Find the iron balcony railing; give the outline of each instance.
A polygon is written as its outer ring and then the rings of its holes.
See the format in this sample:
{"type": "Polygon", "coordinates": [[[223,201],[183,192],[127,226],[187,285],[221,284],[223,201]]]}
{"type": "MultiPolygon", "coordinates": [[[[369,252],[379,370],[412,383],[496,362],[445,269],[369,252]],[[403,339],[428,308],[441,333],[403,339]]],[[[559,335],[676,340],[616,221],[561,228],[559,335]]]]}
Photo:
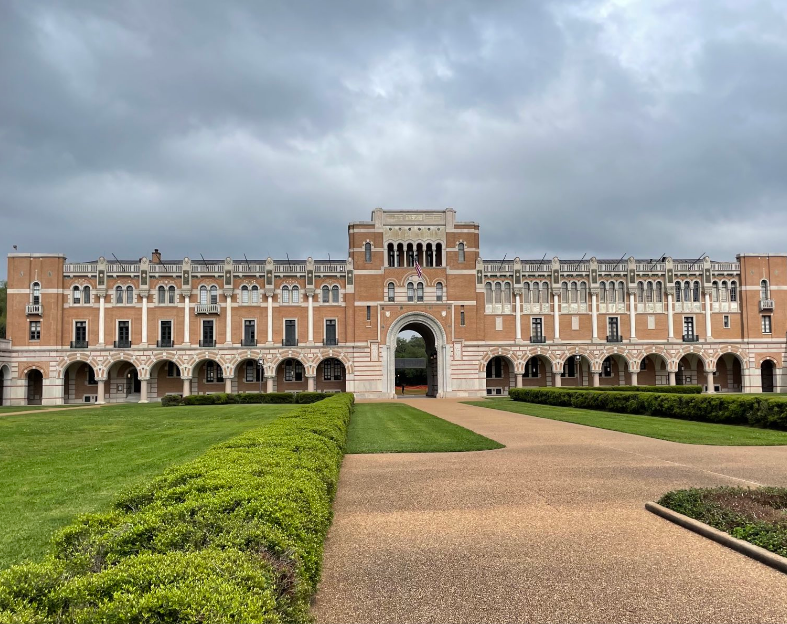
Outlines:
{"type": "Polygon", "coordinates": [[[682,338],[683,342],[699,342],[699,336],[695,334],[684,334],[682,338]]]}
{"type": "Polygon", "coordinates": [[[241,342],[241,346],[250,347],[256,347],[258,343],[257,344],[257,340],[254,338],[243,338],[241,342]]]}
{"type": "Polygon", "coordinates": [[[759,312],[766,311],[772,311],[774,308],[774,300],[770,299],[761,299],[759,302],[759,312]]]}
{"type": "Polygon", "coordinates": [[[621,343],[623,340],[622,336],[618,334],[614,334],[610,335],[607,335],[606,340],[609,343],[621,343]]]}
{"type": "Polygon", "coordinates": [[[530,338],[530,342],[533,343],[546,343],[546,337],[543,335],[531,335],[530,338]]]}
{"type": "Polygon", "coordinates": [[[126,349],[131,347],[131,341],[129,340],[118,340],[114,341],[114,348],[122,348],[126,349]]]}
{"type": "Polygon", "coordinates": [[[324,345],[329,346],[337,346],[338,344],[338,339],[335,337],[326,337],[324,340],[324,345]]]}
{"type": "Polygon", "coordinates": [[[284,338],[282,341],[282,346],[298,346],[298,339],[296,338],[284,338]]]}
{"type": "Polygon", "coordinates": [[[220,314],[220,304],[195,304],[195,314],[220,314]]]}
{"type": "Polygon", "coordinates": [[[216,346],[216,342],[215,339],[202,339],[198,342],[200,347],[205,347],[212,348],[216,346]]]}
{"type": "Polygon", "coordinates": [[[87,349],[88,347],[88,341],[86,340],[76,340],[70,342],[70,348],[73,349],[87,349]]]}
{"type": "Polygon", "coordinates": [[[171,348],[174,346],[173,341],[171,338],[169,339],[162,339],[157,341],[156,346],[162,348],[171,348]]]}
{"type": "Polygon", "coordinates": [[[43,310],[43,306],[40,304],[26,304],[26,315],[42,315],[43,310]]]}

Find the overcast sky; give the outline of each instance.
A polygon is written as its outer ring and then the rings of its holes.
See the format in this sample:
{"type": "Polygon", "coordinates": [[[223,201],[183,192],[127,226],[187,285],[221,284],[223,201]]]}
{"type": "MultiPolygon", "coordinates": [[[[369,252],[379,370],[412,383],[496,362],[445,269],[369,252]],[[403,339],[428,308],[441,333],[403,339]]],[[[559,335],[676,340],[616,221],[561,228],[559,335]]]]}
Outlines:
{"type": "Polygon", "coordinates": [[[0,1],[0,250],[65,253],[73,261],[106,257],[139,258],[158,246],[167,258],[198,257],[347,257],[346,223],[370,218],[371,209],[456,209],[458,219],[481,222],[483,257],[618,257],[622,255],[733,258],[737,252],[787,250],[787,2],[728,0],[507,1],[503,0],[184,2],[54,2],[0,1]]]}

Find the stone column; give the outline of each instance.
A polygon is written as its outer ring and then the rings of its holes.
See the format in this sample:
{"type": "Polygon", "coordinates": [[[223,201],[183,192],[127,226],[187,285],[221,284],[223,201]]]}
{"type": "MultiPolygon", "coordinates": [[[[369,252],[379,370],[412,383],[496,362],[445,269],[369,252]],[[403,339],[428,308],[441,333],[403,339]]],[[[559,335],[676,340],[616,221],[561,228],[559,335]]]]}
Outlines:
{"type": "Polygon", "coordinates": [[[105,404],[105,378],[97,378],[97,404],[105,404]]]}
{"type": "Polygon", "coordinates": [[[316,382],[316,376],[308,376],[306,377],[307,381],[307,391],[310,392],[315,392],[316,382]]]}
{"type": "Polygon", "coordinates": [[[141,346],[147,346],[148,342],[148,294],[143,294],[145,295],[141,295],[142,301],[141,328],[141,346]]]}
{"type": "Polygon", "coordinates": [[[597,296],[595,292],[591,294],[591,301],[592,323],[592,340],[598,340],[598,329],[597,306],[597,296]]]}
{"type": "Polygon", "coordinates": [[[190,295],[184,295],[184,326],[183,330],[184,334],[183,342],[183,346],[190,346],[190,330],[189,326],[190,318],[190,295]]]}
{"type": "Polygon", "coordinates": [[[183,386],[182,393],[184,397],[190,395],[191,393],[191,377],[184,377],[182,378],[183,386]]]}
{"type": "Polygon", "coordinates": [[[705,315],[706,337],[705,335],[706,340],[712,338],[711,314],[711,310],[710,293],[706,291],[704,295],[705,307],[705,315]]]}
{"type": "Polygon", "coordinates": [[[715,392],[713,376],[715,371],[706,371],[706,377],[707,393],[713,393],[715,392]]]}
{"type": "Polygon", "coordinates": [[[105,324],[105,294],[99,294],[99,314],[98,337],[98,346],[102,348],[105,344],[105,332],[104,328],[105,324]]]}
{"type": "Polygon", "coordinates": [[[668,371],[669,379],[669,385],[671,386],[675,386],[676,384],[676,373],[673,371],[668,371]]]}
{"type": "Polygon", "coordinates": [[[599,387],[600,385],[600,372],[594,371],[592,371],[592,386],[595,387],[599,387]]]}
{"type": "Polygon", "coordinates": [[[231,346],[233,341],[232,340],[232,294],[225,294],[226,302],[226,317],[225,340],[225,346],[231,346]]]}
{"type": "Polygon", "coordinates": [[[635,296],[634,292],[629,294],[630,312],[630,323],[631,327],[630,332],[630,338],[635,341],[636,337],[636,305],[635,296]]]}
{"type": "Polygon", "coordinates": [[[553,292],[553,307],[554,329],[554,341],[560,341],[560,335],[559,331],[560,327],[560,318],[559,305],[558,301],[559,299],[559,295],[553,292]]]}
{"type": "Polygon", "coordinates": [[[673,307],[673,295],[670,293],[667,294],[668,318],[668,338],[673,340],[674,336],[674,330],[673,307]]]}
{"type": "Polygon", "coordinates": [[[267,344],[272,346],[273,342],[273,296],[272,294],[267,296],[267,344]]]}
{"type": "Polygon", "coordinates": [[[631,371],[630,374],[630,383],[633,387],[634,386],[638,385],[638,371],[631,371]]]}
{"type": "Polygon", "coordinates": [[[560,373],[554,372],[553,373],[553,387],[561,387],[562,382],[561,379],[560,373]]]}
{"type": "Polygon", "coordinates": [[[271,394],[274,390],[273,385],[274,387],[274,379],[271,375],[266,378],[266,392],[271,394]]]}
{"type": "Polygon", "coordinates": [[[148,386],[149,378],[140,378],[140,385],[141,389],[140,392],[140,398],[139,403],[148,403],[148,386]]]}
{"type": "Polygon", "coordinates": [[[521,373],[516,373],[515,371],[515,385],[518,389],[519,388],[523,386],[523,374],[521,373]]]}
{"type": "Polygon", "coordinates": [[[232,382],[233,378],[228,376],[225,376],[225,385],[224,392],[228,394],[232,394],[232,382]]]}
{"type": "Polygon", "coordinates": [[[515,299],[515,328],[516,332],[515,337],[517,342],[521,342],[522,338],[521,329],[521,323],[520,298],[520,294],[516,292],[515,299]]]}
{"type": "Polygon", "coordinates": [[[313,311],[313,294],[308,294],[308,323],[307,344],[311,346],[314,342],[313,311]]]}

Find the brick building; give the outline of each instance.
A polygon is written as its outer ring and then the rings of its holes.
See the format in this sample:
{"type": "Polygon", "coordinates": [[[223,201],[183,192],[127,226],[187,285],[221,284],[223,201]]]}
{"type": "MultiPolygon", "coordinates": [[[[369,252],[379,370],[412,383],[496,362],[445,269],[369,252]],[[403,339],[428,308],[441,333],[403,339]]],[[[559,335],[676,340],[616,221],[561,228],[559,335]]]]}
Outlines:
{"type": "Polygon", "coordinates": [[[735,262],[712,262],[709,258],[484,260],[480,256],[480,231],[477,223],[455,221],[455,210],[415,212],[374,210],[370,221],[350,223],[348,260],[163,260],[159,250],[137,261],[69,263],[59,254],[15,253],[8,256],[8,340],[0,342],[0,385],[3,405],[152,401],[170,393],[324,390],[353,390],[360,397],[394,396],[396,337],[403,330],[416,330],[426,339],[429,395],[462,397],[505,393],[514,386],[654,384],[701,384],[709,391],[781,391],[787,324],[787,254],[740,254],[735,262]],[[424,275],[417,277],[416,260],[424,275]]]}

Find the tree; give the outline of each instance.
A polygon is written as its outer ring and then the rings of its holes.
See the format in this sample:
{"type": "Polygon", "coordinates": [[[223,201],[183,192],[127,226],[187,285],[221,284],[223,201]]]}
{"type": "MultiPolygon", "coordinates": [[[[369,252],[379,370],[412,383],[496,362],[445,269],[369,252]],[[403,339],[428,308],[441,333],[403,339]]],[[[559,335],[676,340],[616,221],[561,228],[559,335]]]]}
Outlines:
{"type": "Polygon", "coordinates": [[[0,281],[0,338],[6,338],[7,311],[7,281],[0,281]]]}
{"type": "MultiPolygon", "coordinates": [[[[424,338],[418,335],[413,335],[408,339],[397,337],[397,345],[395,355],[396,358],[427,358],[424,338]]],[[[405,380],[407,385],[422,385],[426,383],[426,368],[421,369],[401,369],[397,371],[397,381],[405,380]]]]}

